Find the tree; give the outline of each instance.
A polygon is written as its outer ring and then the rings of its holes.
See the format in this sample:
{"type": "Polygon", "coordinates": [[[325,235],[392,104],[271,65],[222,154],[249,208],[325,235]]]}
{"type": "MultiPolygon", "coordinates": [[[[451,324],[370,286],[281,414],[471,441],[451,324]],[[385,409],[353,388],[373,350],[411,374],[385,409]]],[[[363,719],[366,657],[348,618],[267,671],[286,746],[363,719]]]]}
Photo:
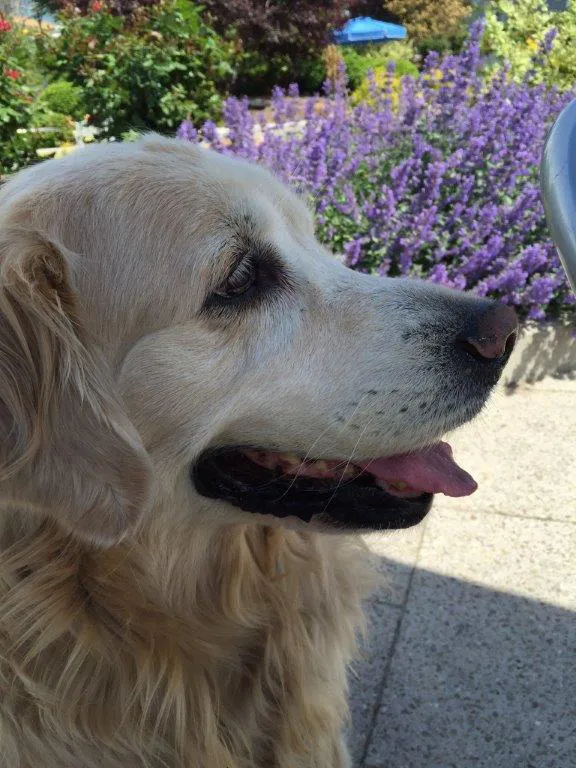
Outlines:
{"type": "Polygon", "coordinates": [[[354,4],[349,4],[349,12],[354,16],[366,16],[375,18],[375,19],[393,23],[401,23],[398,17],[388,9],[388,4],[383,0],[356,0],[354,4]]]}
{"type": "Polygon", "coordinates": [[[413,0],[386,0],[383,5],[387,11],[397,17],[400,23],[408,29],[409,37],[417,43],[428,38],[444,37],[449,36],[461,27],[463,22],[472,11],[472,6],[469,0],[421,0],[417,2],[413,0]]]}
{"type": "Polygon", "coordinates": [[[257,51],[264,56],[288,56],[293,60],[302,55],[309,56],[311,51],[329,42],[330,32],[343,24],[358,3],[354,0],[269,0],[265,3],[260,0],[206,0],[203,4],[210,13],[212,24],[220,33],[226,34],[233,28],[247,51],[257,51]]]}

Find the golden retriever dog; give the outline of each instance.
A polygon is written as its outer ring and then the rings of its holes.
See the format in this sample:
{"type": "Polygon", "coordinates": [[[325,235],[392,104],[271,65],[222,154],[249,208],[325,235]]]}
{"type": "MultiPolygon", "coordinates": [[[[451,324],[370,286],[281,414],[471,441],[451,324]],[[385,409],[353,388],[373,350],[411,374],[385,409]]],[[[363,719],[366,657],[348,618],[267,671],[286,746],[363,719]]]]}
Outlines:
{"type": "Polygon", "coordinates": [[[422,521],[435,494],[466,495],[476,489],[473,479],[456,464],[442,436],[478,414],[497,381],[515,340],[517,324],[513,311],[494,302],[416,280],[373,277],[348,270],[315,240],[312,217],[301,201],[263,169],[184,142],[149,135],[130,145],[102,145],[24,170],[0,190],[0,768],[344,768],[350,764],[341,730],[346,718],[346,670],[362,620],[362,600],[371,578],[360,532],[404,528],[422,521]]]}

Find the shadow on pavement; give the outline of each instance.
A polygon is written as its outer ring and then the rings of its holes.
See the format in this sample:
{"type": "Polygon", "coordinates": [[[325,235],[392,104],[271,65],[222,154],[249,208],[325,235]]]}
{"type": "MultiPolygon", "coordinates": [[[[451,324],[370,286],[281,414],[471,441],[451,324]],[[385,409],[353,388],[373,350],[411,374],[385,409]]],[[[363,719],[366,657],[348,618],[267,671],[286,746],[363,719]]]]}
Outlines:
{"type": "Polygon", "coordinates": [[[560,607],[487,588],[380,558],[380,569],[388,569],[395,579],[409,579],[408,596],[403,606],[391,605],[383,588],[366,604],[371,625],[362,660],[356,664],[351,678],[351,705],[353,716],[349,739],[356,767],[377,768],[574,768],[576,764],[576,614],[560,607]]]}

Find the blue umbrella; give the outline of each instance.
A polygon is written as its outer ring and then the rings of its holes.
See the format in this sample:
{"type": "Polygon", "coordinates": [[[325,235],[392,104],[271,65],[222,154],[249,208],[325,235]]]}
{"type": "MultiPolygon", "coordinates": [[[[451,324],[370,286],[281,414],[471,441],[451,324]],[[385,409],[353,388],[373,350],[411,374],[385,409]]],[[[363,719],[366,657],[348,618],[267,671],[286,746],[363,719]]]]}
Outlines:
{"type": "Polygon", "coordinates": [[[367,17],[357,17],[348,21],[343,28],[333,33],[333,36],[337,43],[344,44],[366,43],[390,40],[402,40],[407,38],[407,30],[403,26],[382,21],[367,17]]]}

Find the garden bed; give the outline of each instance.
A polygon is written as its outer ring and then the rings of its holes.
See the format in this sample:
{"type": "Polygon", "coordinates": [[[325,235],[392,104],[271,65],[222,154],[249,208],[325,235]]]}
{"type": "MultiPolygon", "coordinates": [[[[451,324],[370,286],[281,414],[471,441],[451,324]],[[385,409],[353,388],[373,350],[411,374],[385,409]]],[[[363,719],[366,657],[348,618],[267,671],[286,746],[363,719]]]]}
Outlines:
{"type": "Polygon", "coordinates": [[[392,67],[383,85],[374,83],[366,103],[354,103],[341,81],[320,101],[298,100],[295,88],[284,94],[277,90],[272,99],[272,125],[260,127],[261,114],[255,119],[246,100],[230,99],[224,105],[225,134],[211,121],[199,132],[184,123],[178,134],[192,141],[208,142],[214,149],[264,164],[308,198],[315,211],[319,238],[352,268],[385,276],[412,276],[499,299],[513,306],[524,320],[574,323],[575,298],[568,285],[547,229],[539,188],[540,153],[549,126],[574,94],[533,82],[529,77],[515,82],[504,69],[490,75],[480,51],[481,27],[476,25],[462,54],[443,57],[431,53],[419,77],[404,77],[399,82],[392,67]],[[302,106],[304,110],[303,129],[281,130],[300,124],[302,106]]]}

